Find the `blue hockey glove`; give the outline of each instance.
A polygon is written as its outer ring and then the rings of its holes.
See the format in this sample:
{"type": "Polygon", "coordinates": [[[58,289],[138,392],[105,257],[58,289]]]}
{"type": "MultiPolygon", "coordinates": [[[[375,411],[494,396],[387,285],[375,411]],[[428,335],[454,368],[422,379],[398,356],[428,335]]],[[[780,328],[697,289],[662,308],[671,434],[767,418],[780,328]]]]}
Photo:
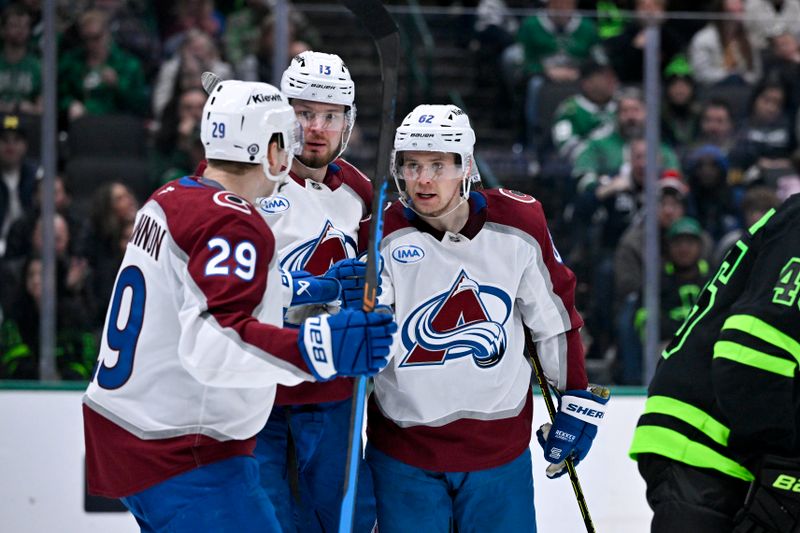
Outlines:
{"type": "Polygon", "coordinates": [[[610,395],[608,389],[598,386],[591,386],[586,390],[570,390],[565,392],[560,400],[560,408],[552,425],[548,423],[541,426],[537,433],[537,438],[544,451],[544,458],[551,463],[546,469],[546,473],[549,478],[556,478],[566,473],[566,459],[571,458],[575,466],[587,455],[597,432],[597,427],[604,417],[606,404],[610,395]]]}
{"type": "MultiPolygon", "coordinates": [[[[349,258],[334,263],[326,273],[325,277],[337,279],[340,283],[342,288],[341,297],[343,308],[352,309],[359,309],[362,307],[364,292],[366,272],[366,263],[359,259],[353,258],[349,258]]],[[[381,290],[379,285],[376,293],[379,295],[381,290]]]]}
{"type": "Polygon", "coordinates": [[[301,326],[298,339],[299,349],[317,381],[326,381],[339,376],[370,376],[375,374],[387,365],[397,327],[392,313],[342,309],[339,313],[332,315],[326,314],[308,318],[301,326]]]}
{"type": "Polygon", "coordinates": [[[283,302],[285,308],[303,305],[328,303],[337,300],[341,297],[341,285],[337,279],[325,276],[313,276],[308,272],[300,270],[296,271],[286,271],[281,268],[281,276],[283,295],[283,302]]]}

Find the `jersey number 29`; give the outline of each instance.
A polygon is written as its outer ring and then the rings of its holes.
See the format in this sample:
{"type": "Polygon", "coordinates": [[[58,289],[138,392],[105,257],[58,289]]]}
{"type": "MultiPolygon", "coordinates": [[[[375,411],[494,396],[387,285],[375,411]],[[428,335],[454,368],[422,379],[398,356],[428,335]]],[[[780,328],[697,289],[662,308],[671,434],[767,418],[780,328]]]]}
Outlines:
{"type": "Polygon", "coordinates": [[[105,389],[117,389],[127,382],[132,372],[136,347],[143,323],[146,294],[144,275],[137,266],[128,266],[120,272],[115,288],[107,322],[106,341],[110,348],[118,352],[117,362],[111,366],[107,366],[105,361],[99,362],[96,377],[99,386],[105,389]],[[127,290],[130,296],[127,312],[127,320],[122,328],[119,324],[123,300],[127,290]]]}

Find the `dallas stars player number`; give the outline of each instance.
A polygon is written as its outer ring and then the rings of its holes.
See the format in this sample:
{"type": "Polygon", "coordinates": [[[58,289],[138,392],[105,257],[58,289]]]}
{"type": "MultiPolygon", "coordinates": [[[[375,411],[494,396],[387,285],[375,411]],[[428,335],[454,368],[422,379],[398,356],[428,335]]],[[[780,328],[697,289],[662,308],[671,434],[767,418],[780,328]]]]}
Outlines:
{"type": "Polygon", "coordinates": [[[773,303],[788,306],[793,306],[797,300],[798,293],[800,293],[800,258],[794,257],[787,262],[785,266],[781,269],[778,282],[773,290],[773,303]]]}

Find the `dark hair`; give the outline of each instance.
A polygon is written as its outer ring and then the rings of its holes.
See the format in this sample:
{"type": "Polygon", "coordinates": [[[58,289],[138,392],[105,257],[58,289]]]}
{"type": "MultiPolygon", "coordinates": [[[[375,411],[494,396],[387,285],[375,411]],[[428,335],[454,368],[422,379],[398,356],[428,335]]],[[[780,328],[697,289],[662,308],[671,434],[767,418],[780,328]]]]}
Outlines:
{"type": "Polygon", "coordinates": [[[15,321],[20,329],[20,334],[24,342],[29,345],[38,347],[39,315],[38,307],[32,295],[29,293],[27,280],[29,268],[34,261],[42,261],[41,256],[35,252],[31,252],[25,259],[21,266],[19,282],[13,301],[13,304],[8,311],[7,317],[15,321]]]}
{"type": "Polygon", "coordinates": [[[0,14],[0,24],[5,25],[11,17],[15,17],[26,16],[32,19],[30,12],[25,9],[21,4],[13,3],[8,5],[4,8],[0,14]]]}
{"type": "Polygon", "coordinates": [[[702,107],[701,116],[703,116],[708,109],[713,107],[716,108],[721,108],[725,109],[727,113],[731,120],[733,120],[733,110],[729,102],[725,99],[718,97],[711,97],[705,101],[702,107]]]}
{"type": "Polygon", "coordinates": [[[176,83],[172,98],[168,102],[163,111],[161,117],[161,123],[154,140],[155,148],[164,154],[171,154],[175,149],[179,139],[178,129],[180,122],[180,101],[184,94],[199,91],[205,94],[202,88],[193,87],[181,91],[176,88],[180,84],[176,83]]]}
{"type": "Polygon", "coordinates": [[[755,107],[755,104],[759,96],[768,90],[775,89],[779,89],[783,95],[783,107],[782,112],[786,112],[789,96],[789,91],[785,84],[781,81],[777,75],[767,75],[758,82],[751,92],[748,104],[748,115],[752,114],[755,107]]]}
{"type": "Polygon", "coordinates": [[[114,211],[113,200],[113,188],[118,185],[125,187],[130,192],[130,187],[119,181],[111,181],[103,184],[96,190],[92,198],[90,209],[90,220],[93,234],[105,244],[112,244],[117,241],[120,233],[124,225],[124,221],[120,220],[116,215],[114,211]]]}
{"type": "MultiPolygon", "coordinates": [[[[716,29],[723,49],[727,48],[728,44],[732,41],[736,41],[739,46],[739,50],[743,55],[748,68],[752,68],[754,63],[754,51],[744,24],[738,20],[718,19],[712,22],[716,29]]],[[[724,0],[714,0],[711,11],[722,13],[724,10],[724,0]]]]}
{"type": "Polygon", "coordinates": [[[767,212],[769,209],[778,207],[780,201],[773,189],[767,186],[760,185],[749,188],[742,198],[741,209],[742,215],[752,211],[761,212],[767,212]]]}

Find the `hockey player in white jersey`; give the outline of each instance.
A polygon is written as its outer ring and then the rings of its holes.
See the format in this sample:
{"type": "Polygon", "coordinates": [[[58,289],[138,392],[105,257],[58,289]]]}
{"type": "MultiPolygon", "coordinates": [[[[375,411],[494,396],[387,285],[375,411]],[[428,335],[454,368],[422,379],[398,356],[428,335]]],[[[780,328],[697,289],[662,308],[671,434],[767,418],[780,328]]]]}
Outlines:
{"type": "MultiPolygon", "coordinates": [[[[340,157],[346,147],[355,121],[354,84],[343,61],[336,55],[308,51],[294,57],[282,77],[281,90],[288,98],[303,129],[305,142],[302,151],[293,161],[289,178],[272,196],[259,200],[258,206],[274,234],[281,265],[287,271],[306,271],[314,275],[327,274],[341,279],[343,307],[361,308],[364,265],[354,259],[358,250],[359,223],[369,215],[372,191],[369,179],[355,167],[340,157]],[[362,276],[346,277],[360,272],[362,276]]],[[[307,383],[292,387],[279,387],[274,408],[264,429],[259,435],[256,456],[261,463],[262,483],[276,505],[277,514],[284,531],[335,531],[338,525],[346,461],[353,384],[351,379],[339,379],[324,383],[307,383]],[[296,462],[287,465],[288,446],[296,462]],[[294,480],[298,490],[289,490],[294,480]]],[[[375,521],[374,497],[368,467],[360,468],[355,531],[370,531],[375,521]]]]}
{"type": "Polygon", "coordinates": [[[381,303],[393,304],[400,329],[400,345],[386,369],[375,377],[375,388],[369,402],[367,460],[374,476],[380,532],[484,532],[532,531],[536,530],[530,448],[532,423],[531,365],[524,355],[524,328],[529,327],[548,380],[563,394],[554,427],[544,426],[542,437],[550,477],[564,472],[566,456],[578,461],[587,453],[596,432],[597,418],[570,414],[566,405],[589,406],[602,414],[606,400],[588,392],[579,329],[583,323],[574,306],[575,276],[561,261],[552,243],[541,205],[532,197],[504,189],[470,191],[472,182],[477,180],[473,157],[474,133],[464,112],[454,105],[420,105],[405,117],[395,136],[392,169],[402,200],[387,209],[381,251],[384,264],[381,303]]]}
{"type": "Polygon", "coordinates": [[[208,165],[202,177],[185,177],[160,187],[140,210],[117,277],[106,320],[97,367],[83,400],[88,485],[90,493],[122,499],[144,531],[280,531],[274,509],[259,482],[258,464],[253,455],[256,433],[263,427],[274,400],[276,385],[376,373],[385,363],[395,326],[386,315],[349,311],[309,318],[296,330],[282,328],[282,299],[275,238],[251,201],[268,193],[284,178],[302,138],[292,109],[277,88],[261,83],[216,80],[204,109],[201,129],[208,165]]]}

